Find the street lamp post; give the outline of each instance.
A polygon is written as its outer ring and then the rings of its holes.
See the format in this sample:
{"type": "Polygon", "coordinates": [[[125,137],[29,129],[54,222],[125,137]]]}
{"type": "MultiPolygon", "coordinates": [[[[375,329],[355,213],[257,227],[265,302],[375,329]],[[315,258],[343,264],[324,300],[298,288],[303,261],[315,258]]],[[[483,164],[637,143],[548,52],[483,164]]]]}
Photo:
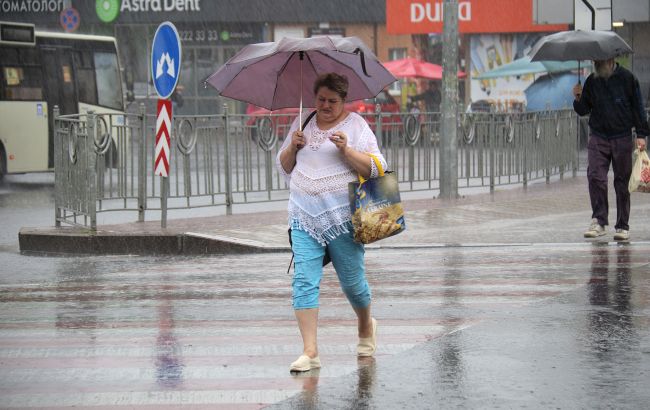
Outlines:
{"type": "Polygon", "coordinates": [[[442,64],[443,68],[442,89],[442,117],[440,145],[440,199],[454,199],[458,197],[458,185],[457,132],[458,102],[458,81],[457,77],[458,67],[458,0],[445,0],[443,15],[443,49],[442,64]]]}

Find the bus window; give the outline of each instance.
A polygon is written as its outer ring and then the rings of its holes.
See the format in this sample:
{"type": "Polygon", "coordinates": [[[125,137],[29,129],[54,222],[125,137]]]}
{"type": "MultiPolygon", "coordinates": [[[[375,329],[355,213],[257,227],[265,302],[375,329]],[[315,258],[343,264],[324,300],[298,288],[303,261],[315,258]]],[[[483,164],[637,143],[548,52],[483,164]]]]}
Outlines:
{"type": "Polygon", "coordinates": [[[117,55],[113,53],[101,52],[94,52],[94,61],[97,84],[98,102],[99,106],[104,106],[115,109],[123,110],[121,80],[118,66],[117,55]]]}
{"type": "Polygon", "coordinates": [[[40,59],[40,55],[37,49],[33,48],[21,48],[19,54],[21,63],[25,65],[40,66],[41,62],[40,59]]]}
{"type": "Polygon", "coordinates": [[[92,52],[88,51],[80,51],[74,53],[74,63],[77,77],[79,101],[85,103],[94,105],[98,105],[97,96],[97,90],[92,60],[92,52]]]}
{"type": "Polygon", "coordinates": [[[0,50],[0,63],[3,65],[15,65],[20,64],[18,53],[18,48],[12,47],[2,47],[0,50]]]}
{"type": "Polygon", "coordinates": [[[43,100],[42,81],[42,73],[38,61],[38,55],[34,56],[33,50],[21,48],[4,48],[0,50],[0,75],[2,78],[2,86],[0,90],[0,100],[18,101],[43,100]]]}

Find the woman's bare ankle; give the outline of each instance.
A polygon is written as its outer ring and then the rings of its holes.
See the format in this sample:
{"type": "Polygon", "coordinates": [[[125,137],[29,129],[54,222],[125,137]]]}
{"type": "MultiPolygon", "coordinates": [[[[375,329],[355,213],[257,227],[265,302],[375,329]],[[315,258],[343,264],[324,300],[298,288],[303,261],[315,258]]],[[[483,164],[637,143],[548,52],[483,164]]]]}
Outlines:
{"type": "Polygon", "coordinates": [[[371,337],[372,335],[372,322],[368,322],[367,326],[366,327],[362,329],[359,325],[358,330],[358,337],[363,338],[371,337]]]}
{"type": "Polygon", "coordinates": [[[313,359],[314,358],[318,357],[318,350],[316,349],[304,349],[303,352],[303,354],[313,359]]]}

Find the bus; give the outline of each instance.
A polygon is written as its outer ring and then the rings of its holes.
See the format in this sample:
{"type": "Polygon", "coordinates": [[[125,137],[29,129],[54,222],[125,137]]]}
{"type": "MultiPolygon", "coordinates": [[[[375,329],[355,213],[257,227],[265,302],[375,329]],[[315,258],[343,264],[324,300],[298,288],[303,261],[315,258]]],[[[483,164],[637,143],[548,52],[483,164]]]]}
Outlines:
{"type": "Polygon", "coordinates": [[[116,42],[114,37],[36,31],[34,24],[0,22],[0,178],[5,174],[47,171],[53,170],[54,162],[54,107],[58,105],[61,115],[83,113],[93,110],[98,113],[116,114],[117,122],[124,122],[124,105],[116,42]]]}

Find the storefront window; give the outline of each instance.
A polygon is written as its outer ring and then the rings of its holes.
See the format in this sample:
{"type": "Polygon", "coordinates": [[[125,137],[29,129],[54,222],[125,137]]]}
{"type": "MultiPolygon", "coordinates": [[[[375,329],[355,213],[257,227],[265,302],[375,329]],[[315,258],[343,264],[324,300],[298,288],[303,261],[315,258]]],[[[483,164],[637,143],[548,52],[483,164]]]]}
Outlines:
{"type": "Polygon", "coordinates": [[[203,82],[206,78],[212,74],[223,64],[218,57],[219,53],[219,49],[215,48],[210,48],[208,49],[205,48],[196,50],[197,60],[197,66],[196,68],[198,81],[202,84],[199,84],[198,95],[208,97],[216,97],[217,91],[211,87],[204,87],[203,82]]]}
{"type": "MultiPolygon", "coordinates": [[[[407,48],[390,48],[388,51],[389,61],[399,60],[407,57],[407,48]]],[[[402,87],[406,84],[406,80],[402,78],[392,84],[389,89],[394,92],[399,93],[401,92],[402,87]]]]}
{"type": "Polygon", "coordinates": [[[192,97],[196,96],[197,81],[196,74],[194,67],[194,62],[195,50],[191,49],[184,49],[183,52],[181,64],[181,69],[179,79],[179,83],[183,88],[183,92],[185,97],[192,97]]]}
{"type": "Polygon", "coordinates": [[[127,90],[132,91],[137,98],[146,98],[150,92],[153,92],[153,86],[149,87],[150,81],[149,67],[150,47],[147,26],[142,26],[120,25],[115,31],[115,35],[117,39],[119,47],[120,59],[125,73],[124,77],[127,90]]]}

